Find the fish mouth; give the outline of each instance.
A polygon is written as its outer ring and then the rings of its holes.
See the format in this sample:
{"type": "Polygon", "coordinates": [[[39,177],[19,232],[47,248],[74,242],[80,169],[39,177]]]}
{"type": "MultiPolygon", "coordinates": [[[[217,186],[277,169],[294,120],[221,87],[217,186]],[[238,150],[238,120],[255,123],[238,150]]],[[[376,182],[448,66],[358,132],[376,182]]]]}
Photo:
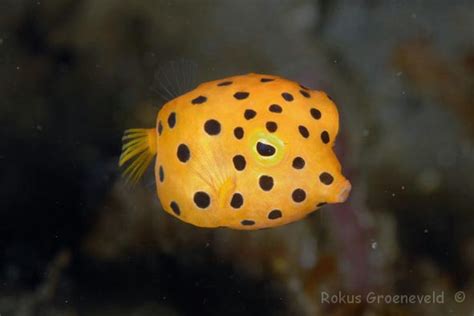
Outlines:
{"type": "Polygon", "coordinates": [[[345,180],[340,186],[340,190],[336,197],[335,203],[342,203],[346,201],[351,191],[352,187],[351,183],[347,180],[345,180]]]}

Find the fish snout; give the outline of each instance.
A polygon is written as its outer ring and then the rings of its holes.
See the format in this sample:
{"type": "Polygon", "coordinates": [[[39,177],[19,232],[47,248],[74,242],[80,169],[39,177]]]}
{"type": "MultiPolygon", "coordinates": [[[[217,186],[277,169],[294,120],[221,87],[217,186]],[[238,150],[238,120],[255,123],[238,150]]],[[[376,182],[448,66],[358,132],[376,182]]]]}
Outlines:
{"type": "Polygon", "coordinates": [[[327,199],[328,204],[329,203],[342,203],[346,201],[351,191],[352,187],[352,186],[349,180],[342,178],[338,183],[334,183],[334,186],[329,195],[327,199]]]}
{"type": "Polygon", "coordinates": [[[346,179],[340,186],[340,190],[336,198],[336,203],[341,203],[346,201],[351,191],[352,187],[352,186],[349,180],[346,179]]]}

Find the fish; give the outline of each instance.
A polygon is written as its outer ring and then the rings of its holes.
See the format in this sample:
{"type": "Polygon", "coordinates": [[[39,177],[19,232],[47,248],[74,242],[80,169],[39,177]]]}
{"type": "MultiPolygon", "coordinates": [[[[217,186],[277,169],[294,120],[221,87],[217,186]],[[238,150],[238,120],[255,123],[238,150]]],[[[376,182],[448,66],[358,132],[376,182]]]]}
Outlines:
{"type": "Polygon", "coordinates": [[[351,182],[342,175],[340,163],[333,150],[339,127],[339,115],[336,105],[325,92],[310,89],[294,81],[273,75],[250,73],[202,83],[190,91],[170,100],[158,111],[154,128],[131,128],[124,132],[122,153],[118,164],[124,168],[124,175],[131,184],[137,183],[153,160],[157,194],[164,211],[184,222],[203,228],[225,227],[240,230],[252,230],[281,226],[301,219],[326,204],[341,203],[347,199],[351,190],[351,182]]]}

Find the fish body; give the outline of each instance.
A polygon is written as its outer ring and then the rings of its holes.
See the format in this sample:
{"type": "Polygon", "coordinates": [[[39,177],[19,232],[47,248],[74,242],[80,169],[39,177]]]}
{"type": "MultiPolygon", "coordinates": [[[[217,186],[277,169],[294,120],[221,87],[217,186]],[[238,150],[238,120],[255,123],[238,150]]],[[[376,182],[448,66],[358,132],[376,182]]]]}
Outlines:
{"type": "MultiPolygon", "coordinates": [[[[341,166],[332,150],[339,127],[339,118],[336,106],[324,92],[312,90],[281,77],[251,73],[200,84],[193,90],[172,100],[164,105],[157,115],[156,128],[142,131],[146,135],[146,155],[141,158],[145,167],[156,152],[155,169],[157,194],[165,211],[184,221],[200,227],[227,227],[247,230],[278,226],[298,220],[324,204],[343,202],[348,196],[351,186],[341,173],[341,166]]],[[[122,159],[121,163],[133,159],[129,150],[129,159],[122,159]]],[[[137,136],[131,139],[144,139],[137,136]]],[[[143,171],[134,177],[139,178],[143,171]]]]}

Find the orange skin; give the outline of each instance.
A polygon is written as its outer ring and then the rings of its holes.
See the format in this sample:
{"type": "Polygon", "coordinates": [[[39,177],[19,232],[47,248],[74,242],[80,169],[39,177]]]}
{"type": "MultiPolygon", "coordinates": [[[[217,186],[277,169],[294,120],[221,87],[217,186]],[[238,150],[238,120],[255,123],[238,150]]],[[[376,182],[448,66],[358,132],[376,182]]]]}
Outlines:
{"type": "MultiPolygon", "coordinates": [[[[294,82],[275,76],[256,74],[247,74],[200,84],[197,88],[165,104],[156,117],[156,137],[150,137],[156,144],[157,158],[155,168],[158,196],[166,212],[184,221],[200,227],[229,227],[235,229],[251,230],[283,225],[300,219],[316,209],[323,203],[342,203],[348,196],[351,186],[341,173],[341,166],[332,149],[339,127],[339,120],[337,108],[324,92],[310,90],[294,82]],[[218,135],[215,127],[210,135],[205,129],[205,122],[211,119],[218,121],[220,127],[218,135]],[[189,158],[183,162],[178,157],[178,148],[180,144],[186,145],[189,151],[189,158]],[[237,171],[234,161],[236,154],[245,157],[245,168],[237,171]],[[258,142],[268,145],[266,156],[262,156],[256,146],[258,142]],[[297,157],[304,158],[304,166],[298,169],[293,166],[293,160],[297,157]],[[256,116],[250,119],[245,119],[244,114],[247,109],[255,110],[256,116]],[[244,136],[239,140],[234,134],[235,127],[242,127],[244,136]],[[263,175],[273,178],[273,186],[268,179],[261,186],[259,178],[263,175]],[[268,109],[273,104],[280,105],[282,112],[273,112],[268,109]],[[276,131],[270,132],[266,122],[276,122],[276,131]],[[300,125],[307,129],[309,135],[306,139],[299,130],[300,125]],[[205,192],[197,198],[200,206],[195,203],[195,195],[197,191],[205,192]],[[235,193],[240,193],[243,199],[234,198],[234,208],[231,204],[235,193]],[[326,131],[330,138],[320,135],[326,131]],[[293,193],[297,189],[303,190],[304,194],[300,191],[293,193]],[[175,113],[175,123],[171,116],[175,113]],[[320,177],[323,172],[328,174],[320,177]]],[[[187,156],[185,150],[181,150],[181,157],[184,161],[187,156]]]]}

